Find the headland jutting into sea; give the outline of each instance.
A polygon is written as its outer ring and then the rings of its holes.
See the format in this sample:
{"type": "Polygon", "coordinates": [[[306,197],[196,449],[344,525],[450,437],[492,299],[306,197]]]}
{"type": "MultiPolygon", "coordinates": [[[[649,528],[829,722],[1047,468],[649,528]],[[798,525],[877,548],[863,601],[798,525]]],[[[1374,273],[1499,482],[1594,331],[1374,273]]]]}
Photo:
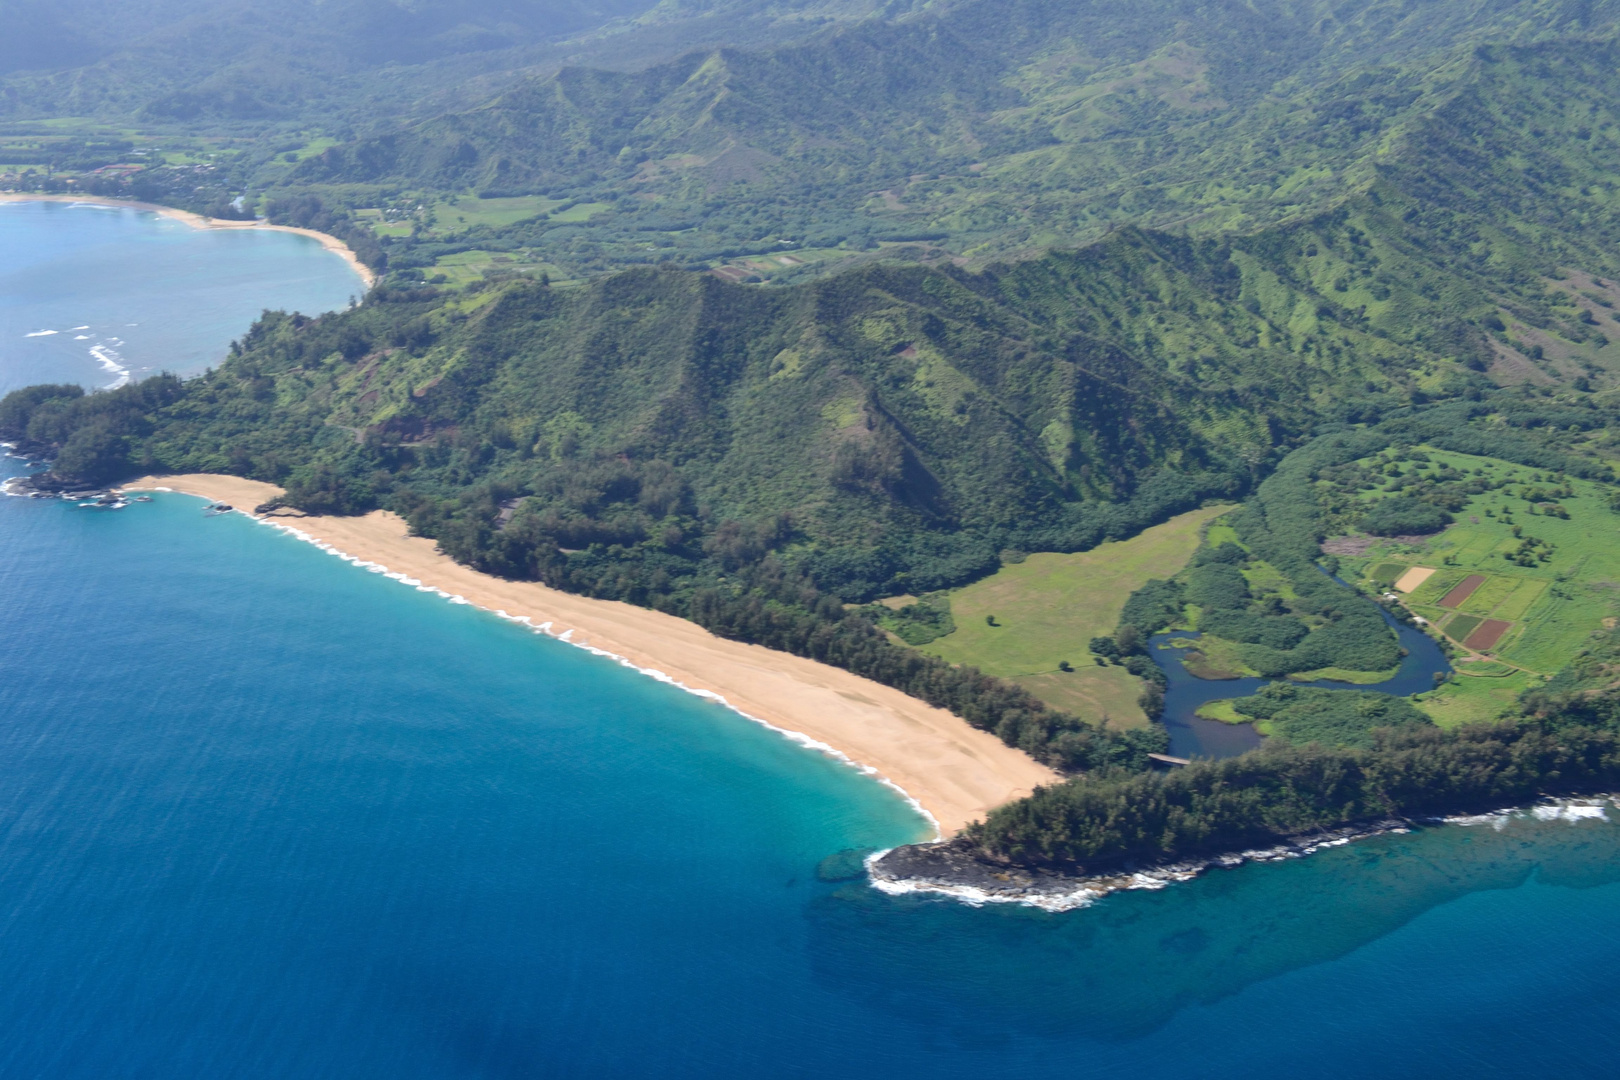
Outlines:
{"type": "Polygon", "coordinates": [[[971,904],[1020,904],[1058,913],[1085,907],[1114,892],[1161,889],[1217,869],[1299,858],[1367,838],[1444,825],[1477,825],[1525,812],[1542,819],[1604,817],[1607,807],[1620,807],[1620,796],[1591,795],[1443,817],[1370,819],[1284,838],[1272,844],[1156,863],[1127,863],[1093,872],[1030,868],[991,859],[954,835],[987,811],[1061,777],[947,712],[876,683],[803,658],[717,637],[690,622],[647,609],[559,592],[538,583],[506,581],[465,567],[439,552],[431,540],[411,536],[403,520],[383,510],[356,517],[313,516],[285,508],[261,510],[282,491],[268,483],[215,474],[145,477],[104,492],[71,492],[73,499],[113,498],[151,491],[175,491],[208,499],[213,507],[232,508],[354,565],[455,603],[475,606],[719,704],[804,746],[843,761],[899,793],[931,824],[935,835],[910,845],[873,852],[864,859],[870,885],[888,895],[927,894],[971,904]]]}
{"type": "MultiPolygon", "coordinates": [[[[839,759],[897,791],[932,825],[935,835],[914,844],[871,853],[864,862],[871,885],[887,895],[931,894],[971,904],[1016,903],[1058,912],[1084,907],[1115,891],[1160,889],[1215,869],[1297,858],[1362,839],[1443,824],[1478,824],[1528,809],[1516,806],[1451,817],[1373,819],[1286,837],[1271,845],[1154,863],[1129,862],[1090,873],[1023,867],[988,858],[954,834],[993,808],[1061,777],[953,715],[879,684],[803,658],[716,637],[693,623],[646,609],[559,592],[538,583],[505,581],[457,564],[384,510],[357,517],[322,517],[268,504],[283,492],[272,484],[217,474],[145,477],[110,489],[61,492],[33,490],[23,477],[8,483],[6,494],[81,500],[81,505],[123,507],[125,497],[148,491],[175,491],[209,499],[212,507],[233,508],[357,566],[459,604],[473,605],[702,697],[710,698],[804,746],[839,759]]],[[[1569,817],[1604,816],[1605,806],[1620,806],[1614,795],[1543,801],[1533,813],[1569,817]]],[[[1166,655],[1160,661],[1179,669],[1179,656],[1166,655]]],[[[1407,654],[1418,666],[1432,658],[1407,654]]]]}

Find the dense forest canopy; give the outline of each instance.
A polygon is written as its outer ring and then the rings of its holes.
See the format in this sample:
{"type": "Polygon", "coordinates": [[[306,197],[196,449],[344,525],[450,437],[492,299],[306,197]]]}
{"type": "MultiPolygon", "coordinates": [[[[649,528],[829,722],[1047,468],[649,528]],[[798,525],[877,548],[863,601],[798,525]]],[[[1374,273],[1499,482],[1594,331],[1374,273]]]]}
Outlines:
{"type": "Polygon", "coordinates": [[[6,32],[0,46],[0,118],[95,117],[242,130],[291,122],[362,130],[450,102],[470,103],[512,81],[571,61],[638,65],[684,48],[725,38],[738,43],[787,39],[831,20],[871,16],[879,4],[792,1],[675,4],[646,0],[291,0],[272,4],[259,0],[17,0],[6,5],[6,32]]]}
{"type": "Polygon", "coordinates": [[[1620,1],[1376,0],[897,2],[318,3],[277,9],[202,0],[19,7],[0,53],[0,187],[112,194],[320,229],[345,239],[384,278],[361,305],[319,317],[267,311],[219,367],[190,381],[164,376],[108,393],[36,386],[0,401],[0,436],[53,459],[40,491],[110,484],[141,470],[224,471],[281,484],[288,505],[319,514],[394,509],[454,557],[487,572],[672,611],[721,633],[840,665],[944,706],[1077,778],[997,813],[967,839],[987,856],[1081,865],[1170,857],[1370,816],[1608,783],[1616,758],[1604,639],[1495,728],[1440,732],[1408,703],[1361,692],[1270,690],[1233,706],[1273,734],[1265,752],[1163,778],[1145,772],[1164,730],[1123,732],[897,642],[871,620],[923,640],[948,631],[949,611],[912,603],[908,622],[856,604],[961,586],[1026,553],[1083,551],[1216,499],[1240,502],[1220,540],[1131,596],[1116,631],[1091,643],[1098,663],[1125,665],[1158,707],[1148,636],[1194,620],[1251,673],[1387,672],[1401,656],[1377,601],[1328,576],[1320,542],[1344,529],[1375,538],[1436,533],[1467,503],[1462,475],[1371,503],[1324,503],[1329,480],[1363,483],[1368,455],[1423,444],[1604,484],[1615,478],[1614,408],[1619,389],[1620,1]]]}
{"type": "Polygon", "coordinates": [[[355,225],[371,239],[369,261],[430,273],[469,253],[577,277],[662,260],[790,279],[918,244],[917,253],[984,260],[1088,241],[1126,224],[1229,236],[1330,209],[1409,164],[1443,176],[1453,198],[1505,213],[1509,229],[1548,224],[1514,221],[1521,184],[1557,189],[1562,217],[1600,225],[1613,159],[1616,4],[1586,0],[1147,2],[784,0],[647,5],[325,3],[266,14],[247,2],[171,6],[112,6],[104,19],[65,20],[58,7],[28,16],[48,65],[0,76],[0,168],[33,166],[35,186],[76,174],[80,186],[212,209],[242,197],[261,212],[355,225]],[[94,39],[77,60],[48,43],[60,23],[94,39]],[[528,204],[492,215],[454,201],[477,196],[528,204]],[[96,167],[155,165],[162,167],[106,175],[96,167]],[[195,148],[182,167],[175,150],[188,136],[195,148]],[[195,168],[213,169],[199,191],[195,168]]]}

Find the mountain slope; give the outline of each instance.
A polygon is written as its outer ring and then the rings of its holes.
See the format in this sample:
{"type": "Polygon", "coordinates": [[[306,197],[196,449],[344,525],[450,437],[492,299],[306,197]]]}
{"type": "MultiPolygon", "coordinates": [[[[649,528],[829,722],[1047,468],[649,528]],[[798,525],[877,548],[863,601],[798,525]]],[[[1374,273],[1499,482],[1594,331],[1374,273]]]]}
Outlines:
{"type": "Polygon", "coordinates": [[[1369,184],[1413,131],[1431,125],[1456,97],[1505,89],[1483,73],[1477,47],[1597,47],[1615,31],[1617,4],[1508,0],[1334,5],[1277,0],[1247,5],[1155,0],[1138,4],[960,3],[893,20],[868,20],[785,48],[698,53],[635,73],[568,70],[516,89],[485,106],[327,152],[299,167],[293,182],[311,184],[398,184],[611,201],[613,211],[585,230],[540,221],[507,234],[567,262],[566,245],[607,246],[619,260],[704,257],[741,243],[868,249],[885,240],[925,239],[975,258],[1079,241],[1126,222],[1158,227],[1179,224],[1201,233],[1246,231],[1328,208],[1369,184]]]}
{"type": "Polygon", "coordinates": [[[704,5],[658,4],[653,0],[300,0],[268,5],[259,0],[68,0],[47,6],[29,0],[7,5],[7,34],[0,41],[0,116],[28,119],[67,115],[251,131],[277,122],[300,121],[327,130],[368,130],[378,123],[472,105],[525,75],[554,71],[564,62],[636,66],[667,59],[683,50],[714,43],[765,44],[800,37],[829,22],[870,17],[878,6],[862,0],[736,0],[704,5]]]}

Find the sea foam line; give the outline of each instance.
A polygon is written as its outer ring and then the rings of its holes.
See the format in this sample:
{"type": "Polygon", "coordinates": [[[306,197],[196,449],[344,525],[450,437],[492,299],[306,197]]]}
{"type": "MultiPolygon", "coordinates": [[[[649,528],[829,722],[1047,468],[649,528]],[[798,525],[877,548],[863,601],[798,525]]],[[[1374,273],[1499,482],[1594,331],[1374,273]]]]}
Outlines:
{"type": "MultiPolygon", "coordinates": [[[[14,484],[26,479],[26,474],[0,479],[0,495],[11,497],[27,497],[26,492],[14,490],[14,484]]],[[[29,459],[15,453],[16,444],[9,442],[0,442],[0,458],[6,458],[27,463],[29,459]]]]}
{"type": "Polygon", "coordinates": [[[475,605],[465,598],[398,572],[392,572],[383,564],[359,558],[294,526],[249,513],[249,518],[309,544],[354,566],[423,592],[434,594],[452,604],[475,606],[505,621],[523,625],[533,632],[615,662],[636,672],[695,696],[718,704],[744,719],[759,725],[802,747],[826,755],[890,789],[927,822],[937,841],[944,837],[937,818],[911,794],[874,767],[857,761],[831,745],[800,732],[779,726],[742,710],[714,691],[688,686],[661,670],[640,666],[623,656],[572,638],[577,628],[556,632],[551,621],[535,624],[530,616],[514,616],[501,609],[490,609],[475,605]]]}
{"type": "Polygon", "coordinates": [[[1512,821],[1561,822],[1574,825],[1589,821],[1610,822],[1608,808],[1620,809],[1620,793],[1590,796],[1548,797],[1534,804],[1514,806],[1485,813],[1420,819],[1393,819],[1364,826],[1346,826],[1332,831],[1320,840],[1230,853],[1140,871],[1073,879],[1074,887],[1065,889],[1048,880],[1043,889],[993,891],[966,884],[935,879],[888,877],[877,864],[889,851],[874,852],[865,859],[870,886],[887,895],[930,894],[976,907],[988,904],[1017,904],[1053,912],[1065,912],[1087,907],[1116,891],[1158,890],[1194,879],[1211,869],[1232,869],[1251,862],[1275,862],[1301,858],[1380,835],[1406,834],[1421,825],[1488,826],[1502,832],[1512,821]]]}
{"type": "MultiPolygon", "coordinates": [[[[116,375],[116,380],[103,389],[116,389],[128,384],[131,380],[131,370],[121,363],[123,357],[114,349],[105,345],[96,345],[89,348],[89,353],[107,373],[116,375]]],[[[119,344],[123,342],[112,339],[119,344]]]]}

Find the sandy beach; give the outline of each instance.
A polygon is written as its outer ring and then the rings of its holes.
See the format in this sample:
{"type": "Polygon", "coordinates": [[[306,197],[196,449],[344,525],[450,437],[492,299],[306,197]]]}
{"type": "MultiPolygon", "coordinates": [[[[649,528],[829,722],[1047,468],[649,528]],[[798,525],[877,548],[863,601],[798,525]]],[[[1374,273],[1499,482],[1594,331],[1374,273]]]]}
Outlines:
{"type": "Polygon", "coordinates": [[[0,193],[0,202],[38,202],[85,203],[151,211],[201,229],[245,229],[293,233],[314,239],[324,248],[343,259],[363,280],[367,289],[373,288],[377,279],[375,273],[361,261],[346,244],[332,236],[312,230],[257,221],[241,221],[217,219],[162,205],[93,196],[14,193],[0,193]]]}
{"type": "MultiPolygon", "coordinates": [[[[934,708],[901,692],[826,665],[761,647],[722,639],[685,620],[618,602],[574,596],[534,583],[506,581],[478,573],[439,553],[431,540],[410,536],[402,519],[382,510],[360,517],[276,517],[269,520],[295,528],[353,557],[380,564],[488,610],[551,625],[548,633],[618,656],[639,668],[660,671],[688,689],[716,694],[745,715],[823,743],[903,790],[934,818],[947,837],[991,809],[1061,777],[945,710],[934,708]]],[[[145,478],[123,486],[128,491],[164,489],[188,493],[249,510],[281,493],[271,484],[222,475],[194,474],[145,478]]]]}

